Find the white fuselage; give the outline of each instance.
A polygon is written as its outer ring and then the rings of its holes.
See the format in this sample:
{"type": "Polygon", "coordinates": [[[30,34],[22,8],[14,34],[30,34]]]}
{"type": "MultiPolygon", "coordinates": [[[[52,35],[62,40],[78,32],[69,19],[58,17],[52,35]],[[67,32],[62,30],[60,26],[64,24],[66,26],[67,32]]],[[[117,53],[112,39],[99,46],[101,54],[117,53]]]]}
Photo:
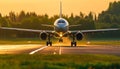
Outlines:
{"type": "Polygon", "coordinates": [[[68,31],[69,29],[69,25],[68,21],[63,18],[61,18],[57,19],[54,23],[54,28],[55,32],[60,33],[64,33],[68,31]]]}

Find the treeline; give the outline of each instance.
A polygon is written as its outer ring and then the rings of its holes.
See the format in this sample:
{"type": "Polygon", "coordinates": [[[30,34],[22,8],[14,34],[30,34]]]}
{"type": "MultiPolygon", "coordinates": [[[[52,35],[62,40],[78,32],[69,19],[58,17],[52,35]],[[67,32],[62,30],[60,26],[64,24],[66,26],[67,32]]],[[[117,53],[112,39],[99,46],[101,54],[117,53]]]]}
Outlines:
{"type": "MultiPolygon", "coordinates": [[[[83,13],[81,11],[79,15],[74,15],[72,12],[70,16],[67,15],[63,15],[63,18],[67,19],[71,26],[72,25],[80,24],[82,26],[70,28],[71,30],[75,30],[75,29],[79,30],[88,29],[94,29],[109,28],[120,28],[120,1],[111,2],[109,5],[108,9],[106,11],[102,11],[98,16],[92,12],[91,12],[87,15],[86,15],[83,13]]],[[[55,28],[47,27],[42,26],[42,24],[46,24],[53,25],[54,21],[58,18],[59,18],[59,15],[55,15],[51,17],[50,18],[47,14],[41,15],[39,15],[34,12],[29,12],[21,11],[20,13],[16,13],[12,11],[8,14],[10,15],[2,16],[2,14],[0,14],[0,27],[8,27],[19,28],[34,29],[45,30],[47,29],[52,30],[55,28]]],[[[2,30],[0,30],[2,32],[0,32],[0,36],[2,37],[1,33],[3,34],[6,33],[6,31],[2,30]]],[[[16,33],[21,35],[19,36],[23,36],[23,33],[18,32],[16,33]]],[[[15,32],[13,31],[9,32],[7,31],[7,37],[8,35],[8,34],[12,32],[13,33],[15,32]]],[[[28,33],[24,34],[24,36],[28,36],[28,33]]],[[[15,34],[12,34],[12,36],[16,36],[15,34]]]]}
{"type": "MultiPolygon", "coordinates": [[[[83,13],[81,11],[79,15],[74,15],[72,12],[70,16],[66,15],[63,15],[63,18],[67,19],[71,25],[74,24],[81,24],[81,26],[76,28],[71,28],[74,29],[88,29],[103,28],[109,28],[120,27],[120,1],[116,2],[115,0],[115,2],[111,2],[109,5],[109,7],[106,11],[102,11],[98,16],[98,17],[92,12],[91,12],[87,15],[86,15],[83,13]]],[[[50,18],[47,14],[43,15],[38,15],[34,12],[27,12],[21,11],[21,12],[16,14],[16,13],[11,11],[9,14],[10,15],[4,16],[3,17],[0,13],[0,26],[5,27],[11,27],[22,28],[41,29],[47,29],[44,27],[40,25],[43,24],[48,24],[53,25],[54,21],[58,18],[59,18],[59,15],[55,15],[51,17],[50,18]]],[[[52,29],[54,28],[50,28],[48,29],[52,29]]]]}
{"type": "Polygon", "coordinates": [[[110,25],[111,28],[118,27],[120,27],[120,1],[117,2],[116,0],[115,2],[111,2],[109,5],[108,9],[106,11],[102,11],[98,16],[98,22],[104,24],[110,25]]]}
{"type": "MultiPolygon", "coordinates": [[[[36,29],[46,29],[45,27],[41,26],[41,24],[48,24],[53,25],[54,21],[58,18],[59,18],[59,15],[56,15],[52,17],[49,17],[47,14],[43,15],[38,15],[34,12],[30,12],[24,13],[26,12],[22,11],[18,14],[13,13],[15,12],[10,12],[8,16],[2,17],[1,15],[0,20],[0,25],[3,27],[12,27],[21,28],[36,29]]],[[[69,17],[67,15],[63,15],[63,18],[67,19],[68,21],[71,25],[74,24],[81,24],[81,27],[76,28],[79,29],[95,29],[94,22],[95,24],[94,20],[93,16],[94,18],[94,16],[92,12],[91,11],[88,15],[84,15],[81,11],[79,17],[78,15],[74,16],[74,14],[70,14],[72,15],[69,17]]],[[[50,29],[54,29],[49,27],[47,29],[49,28],[50,29]]]]}

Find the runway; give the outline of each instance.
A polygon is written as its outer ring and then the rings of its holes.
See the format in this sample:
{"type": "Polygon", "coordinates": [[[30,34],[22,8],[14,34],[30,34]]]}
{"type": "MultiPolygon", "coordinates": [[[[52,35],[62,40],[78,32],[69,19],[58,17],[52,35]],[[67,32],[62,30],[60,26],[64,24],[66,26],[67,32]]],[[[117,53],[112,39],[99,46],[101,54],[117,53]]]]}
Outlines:
{"type": "Polygon", "coordinates": [[[108,45],[83,45],[76,47],[65,46],[63,45],[59,46],[59,43],[57,47],[57,45],[51,46],[53,47],[49,46],[46,46],[37,44],[33,44],[32,46],[32,44],[28,45],[27,44],[25,45],[0,45],[0,54],[27,54],[31,55],[36,54],[52,54],[56,55],[56,54],[60,55],[65,54],[105,54],[116,55],[120,55],[120,46],[118,45],[114,46],[108,45]]]}

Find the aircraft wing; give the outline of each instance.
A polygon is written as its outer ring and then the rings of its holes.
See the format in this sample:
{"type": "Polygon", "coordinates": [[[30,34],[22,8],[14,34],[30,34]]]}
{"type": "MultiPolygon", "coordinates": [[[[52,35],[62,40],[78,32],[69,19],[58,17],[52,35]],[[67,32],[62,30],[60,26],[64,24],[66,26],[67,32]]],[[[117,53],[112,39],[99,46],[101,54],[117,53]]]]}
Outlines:
{"type": "Polygon", "coordinates": [[[42,26],[50,27],[54,27],[54,25],[42,24],[42,26]]]}
{"type": "Polygon", "coordinates": [[[120,30],[120,29],[116,28],[112,29],[102,29],[90,30],[82,30],[80,31],[84,33],[95,32],[100,32],[111,31],[120,30]]]}
{"type": "Polygon", "coordinates": [[[87,33],[98,32],[102,32],[111,31],[120,30],[119,28],[112,28],[114,29],[110,28],[112,29],[101,29],[89,30],[82,30],[70,31],[71,32],[76,33],[74,32],[79,32],[79,31],[83,33],[87,33]]]}
{"type": "Polygon", "coordinates": [[[80,24],[78,25],[71,25],[68,27],[77,27],[82,25],[80,24]]]}
{"type": "Polygon", "coordinates": [[[28,29],[16,28],[12,28],[4,27],[0,27],[0,29],[7,30],[13,30],[18,31],[22,31],[35,32],[39,32],[37,33],[42,32],[49,32],[47,33],[52,32],[54,31],[49,30],[38,30],[28,29]]]}

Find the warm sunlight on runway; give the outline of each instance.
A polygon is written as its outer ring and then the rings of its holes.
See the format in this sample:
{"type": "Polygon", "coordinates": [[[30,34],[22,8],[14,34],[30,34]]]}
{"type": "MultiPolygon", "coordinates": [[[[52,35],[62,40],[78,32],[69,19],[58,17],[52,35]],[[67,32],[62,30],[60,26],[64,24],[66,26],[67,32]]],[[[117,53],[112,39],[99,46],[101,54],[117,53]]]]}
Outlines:
{"type": "MultiPolygon", "coordinates": [[[[53,42],[53,46],[68,46],[68,48],[71,44],[71,42],[70,38],[66,37],[63,37],[63,42],[56,41],[58,42],[54,43],[53,42]]],[[[89,41],[84,41],[84,43],[80,41],[79,40],[77,46],[87,46],[88,44],[88,47],[91,42],[89,41]],[[80,43],[79,44],[79,42],[80,42],[80,43]]]]}
{"type": "MultiPolygon", "coordinates": [[[[29,50],[33,50],[41,47],[41,45],[33,44],[35,45],[31,44],[27,44],[25,45],[0,45],[0,54],[15,54],[24,53],[26,51],[30,52],[29,51],[29,50]]],[[[28,52],[26,52],[26,53],[27,53],[28,52]]]]}
{"type": "Polygon", "coordinates": [[[70,47],[69,45],[61,44],[53,44],[57,46],[54,46],[50,47],[52,46],[37,45],[38,44],[34,45],[36,44],[32,45],[32,44],[30,45],[0,45],[0,54],[32,54],[30,55],[35,54],[55,54],[53,55],[58,54],[58,55],[65,54],[105,54],[116,55],[120,55],[120,46],[105,45],[83,45],[76,47],[70,47]]]}
{"type": "Polygon", "coordinates": [[[55,43],[53,43],[53,46],[69,46],[71,44],[71,40],[67,37],[63,37],[63,42],[59,42],[59,41],[55,43]]]}

